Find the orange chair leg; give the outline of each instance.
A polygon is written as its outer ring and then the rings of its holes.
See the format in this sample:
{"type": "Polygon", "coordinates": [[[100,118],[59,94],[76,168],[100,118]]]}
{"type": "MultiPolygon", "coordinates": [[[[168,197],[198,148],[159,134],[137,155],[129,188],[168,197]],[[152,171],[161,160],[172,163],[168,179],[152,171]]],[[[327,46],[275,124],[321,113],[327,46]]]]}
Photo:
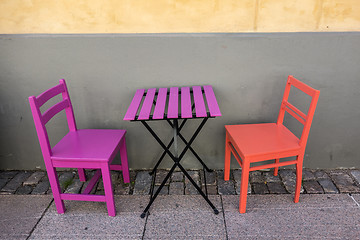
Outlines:
{"type": "Polygon", "coordinates": [[[246,212],[246,208],[247,196],[248,189],[249,173],[250,164],[248,161],[247,163],[245,159],[243,161],[242,173],[241,180],[240,192],[239,211],[240,213],[244,213],[246,212]]]}
{"type": "MultiPolygon", "coordinates": [[[[280,167],[275,167],[274,170],[274,176],[277,176],[278,174],[278,168],[280,167]]],[[[279,163],[279,158],[277,158],[276,160],[275,158],[275,163],[279,163]]]]}
{"type": "Polygon", "coordinates": [[[303,159],[303,155],[299,155],[297,158],[298,163],[296,165],[296,178],[295,195],[294,201],[295,203],[299,202],[300,193],[301,189],[302,179],[302,173],[303,159]]]}
{"type": "Polygon", "coordinates": [[[229,180],[230,174],[230,165],[231,157],[231,153],[230,149],[229,144],[228,134],[226,133],[225,150],[225,159],[224,164],[225,162],[224,171],[224,180],[227,181],[229,180]]]}

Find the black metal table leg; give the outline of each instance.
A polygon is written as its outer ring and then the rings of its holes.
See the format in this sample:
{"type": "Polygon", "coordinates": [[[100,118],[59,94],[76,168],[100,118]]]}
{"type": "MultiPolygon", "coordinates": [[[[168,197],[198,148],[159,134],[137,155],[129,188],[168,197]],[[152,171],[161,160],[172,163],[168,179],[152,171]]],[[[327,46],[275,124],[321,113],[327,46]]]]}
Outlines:
{"type": "Polygon", "coordinates": [[[207,202],[211,207],[213,210],[215,214],[218,214],[219,212],[217,209],[208,198],[201,189],[195,182],[187,172],[182,166],[181,164],[178,164],[178,166],[184,174],[189,180],[198,191],[200,194],[207,202]]]}
{"type": "MultiPolygon", "coordinates": [[[[153,169],[150,173],[150,175],[153,175],[154,173],[155,172],[162,161],[166,154],[166,151],[164,151],[160,157],[158,161],[153,169]]],[[[180,125],[178,129],[179,129],[178,131],[179,133],[185,124],[187,120],[188,119],[184,119],[180,125]]],[[[169,149],[173,143],[174,142],[174,138],[173,137],[167,146],[167,149],[169,149]]],[[[173,124],[168,120],[168,121],[170,124],[173,129],[173,124]]]]}
{"type": "MultiPolygon", "coordinates": [[[[199,156],[191,146],[189,146],[189,149],[197,159],[208,172],[212,172],[214,170],[209,169],[207,166],[202,160],[199,156]]],[[[187,141],[186,140],[180,132],[181,129],[179,127],[178,135],[183,142],[184,142],[186,146],[187,145],[187,141]]],[[[174,127],[172,123],[168,120],[166,121],[171,125],[169,126],[174,127]]]]}
{"type": "Polygon", "coordinates": [[[213,210],[216,215],[220,212],[216,208],[211,202],[201,189],[195,182],[182,166],[180,162],[183,157],[188,149],[190,149],[190,146],[193,142],[199,133],[206,122],[208,118],[204,118],[191,138],[186,144],[185,148],[182,151],[179,158],[177,152],[177,136],[179,135],[179,131],[177,119],[174,119],[173,130],[174,128],[174,135],[173,140],[175,147],[175,155],[171,153],[169,149],[161,140],[145,121],[141,121],[146,128],[157,141],[168,155],[169,155],[174,162],[174,164],[157,190],[153,196],[151,196],[150,200],[147,206],[141,215],[142,218],[144,218],[149,210],[152,204],[169,178],[172,174],[176,167],[179,167],[184,174],[194,186],[210,206],[213,210]]]}
{"type": "Polygon", "coordinates": [[[153,202],[156,198],[167,181],[172,174],[174,170],[175,169],[177,164],[175,163],[168,173],[163,181],[155,193],[150,199],[149,203],[148,204],[141,215],[141,218],[143,218],[147,215],[146,214],[151,206],[153,202]]]}

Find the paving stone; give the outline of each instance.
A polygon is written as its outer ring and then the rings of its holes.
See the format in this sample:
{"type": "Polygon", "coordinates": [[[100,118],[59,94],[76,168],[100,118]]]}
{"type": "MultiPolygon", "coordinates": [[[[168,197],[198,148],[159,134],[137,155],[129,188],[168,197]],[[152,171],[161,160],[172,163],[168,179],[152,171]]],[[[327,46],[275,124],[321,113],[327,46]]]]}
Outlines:
{"type": "Polygon", "coordinates": [[[70,185],[68,187],[65,192],[65,193],[69,193],[76,194],[80,193],[80,191],[82,187],[84,184],[84,182],[82,182],[78,179],[74,179],[73,183],[70,185]]]}
{"type": "Polygon", "coordinates": [[[207,185],[216,185],[216,173],[215,171],[211,172],[209,172],[205,170],[206,171],[200,171],[200,176],[202,184],[205,184],[204,172],[205,172],[206,182],[207,185]]]}
{"type": "Polygon", "coordinates": [[[39,182],[40,183],[36,185],[31,193],[31,194],[35,195],[46,194],[46,193],[49,189],[50,188],[50,184],[48,179],[46,176],[44,179],[39,182]]]}
{"type": "Polygon", "coordinates": [[[253,171],[249,173],[250,184],[251,183],[264,183],[265,181],[264,176],[263,176],[261,171],[253,171]]]}
{"type": "Polygon", "coordinates": [[[89,240],[102,239],[142,239],[146,218],[140,218],[140,214],[144,209],[149,200],[149,196],[117,196],[115,199],[116,217],[109,217],[105,202],[92,202],[70,201],[65,202],[66,208],[65,214],[58,214],[53,202],[45,213],[38,222],[29,239],[47,239],[85,239],[89,240]]]}
{"type": "Polygon", "coordinates": [[[21,186],[16,190],[15,194],[20,195],[26,195],[31,193],[33,189],[33,187],[29,185],[25,185],[27,186],[21,186]]]}
{"type": "MultiPolygon", "coordinates": [[[[196,183],[199,185],[200,185],[200,178],[199,171],[187,171],[187,172],[189,175],[194,181],[196,183]]],[[[190,181],[185,175],[185,183],[190,183],[190,181]]]]}
{"type": "MultiPolygon", "coordinates": [[[[114,192],[115,184],[119,183],[118,182],[118,181],[122,182],[122,176],[121,178],[119,177],[120,173],[117,171],[111,171],[111,177],[113,189],[114,192]]],[[[104,186],[102,177],[100,177],[97,187],[96,192],[96,194],[104,195],[104,186]]]]}
{"type": "Polygon", "coordinates": [[[103,181],[101,177],[98,182],[97,191],[103,191],[104,189],[103,181]]]}
{"type": "MultiPolygon", "coordinates": [[[[283,183],[286,189],[289,193],[294,194],[295,192],[296,178],[293,179],[283,180],[283,183]]],[[[304,189],[302,185],[301,188],[300,193],[303,193],[304,191],[304,189]]]]}
{"type": "MultiPolygon", "coordinates": [[[[235,185],[236,195],[240,195],[240,192],[241,182],[235,182],[235,185]]],[[[252,193],[251,188],[250,181],[248,184],[248,190],[247,194],[251,194],[252,193]]]]}
{"type": "Polygon", "coordinates": [[[268,171],[270,172],[265,172],[263,173],[265,182],[267,183],[272,182],[281,182],[281,180],[279,176],[280,175],[275,176],[273,175],[273,171],[268,171]]]}
{"type": "Polygon", "coordinates": [[[184,176],[182,172],[178,171],[175,172],[174,171],[171,177],[171,181],[174,182],[179,182],[184,181],[184,176]]]}
{"type": "Polygon", "coordinates": [[[172,195],[184,195],[184,182],[171,182],[169,186],[169,194],[172,195]]]}
{"type": "Polygon", "coordinates": [[[236,192],[235,187],[235,183],[232,179],[232,172],[230,172],[230,179],[229,181],[225,181],[224,178],[224,171],[216,171],[217,175],[218,191],[219,194],[222,195],[234,195],[236,192]]]}
{"type": "MultiPolygon", "coordinates": [[[[219,180],[224,180],[224,171],[222,170],[217,170],[216,172],[217,178],[217,182],[219,182],[219,180]]],[[[230,178],[229,182],[230,181],[234,179],[233,175],[233,171],[230,171],[230,175],[229,180],[230,178]]],[[[241,175],[241,172],[240,173],[241,175]]]]}
{"type": "Polygon", "coordinates": [[[0,179],[0,192],[1,190],[4,186],[5,186],[8,181],[8,179],[0,179]]]}
{"type": "Polygon", "coordinates": [[[162,240],[177,239],[175,240],[198,239],[209,240],[214,239],[219,240],[223,240],[227,239],[225,229],[223,215],[221,214],[216,215],[211,212],[205,212],[180,211],[175,214],[153,212],[149,217],[147,221],[143,239],[146,240],[154,240],[152,239],[162,240]]]}
{"type": "MultiPolygon", "coordinates": [[[[118,171],[111,171],[110,170],[112,183],[116,182],[120,177],[120,172],[118,171]]],[[[122,179],[122,176],[121,177],[122,179]]]]}
{"type": "Polygon", "coordinates": [[[325,193],[330,194],[334,194],[339,193],[339,191],[331,180],[330,178],[328,179],[318,179],[319,184],[321,185],[324,190],[325,193]]]}
{"type": "Polygon", "coordinates": [[[317,179],[330,179],[330,178],[326,172],[322,170],[317,170],[317,172],[316,170],[314,174],[316,178],[317,179]]]}
{"type": "MultiPolygon", "coordinates": [[[[168,195],[169,193],[169,187],[168,185],[164,185],[160,192],[159,191],[159,195],[168,195]]],[[[156,186],[154,186],[153,194],[155,194],[158,189],[160,186],[158,185],[156,186]]]]}
{"type": "Polygon", "coordinates": [[[286,194],[287,192],[285,188],[281,182],[268,182],[267,185],[270,193],[273,194],[286,194]]]}
{"type": "MultiPolygon", "coordinates": [[[[169,171],[163,170],[159,170],[156,172],[155,185],[161,185],[161,184],[165,178],[169,171]]],[[[166,183],[166,185],[168,185],[170,181],[170,179],[168,179],[166,183]]]]}
{"type": "MultiPolygon", "coordinates": [[[[198,190],[197,190],[186,176],[185,177],[185,195],[195,195],[199,194],[198,190]]],[[[200,184],[200,178],[199,171],[188,171],[189,176],[191,177],[198,186],[202,186],[200,184]]]]}
{"type": "Polygon", "coordinates": [[[29,185],[35,185],[39,183],[41,179],[45,176],[46,173],[41,171],[37,171],[33,173],[28,179],[23,182],[23,184],[24,186],[29,185]]]}
{"type": "Polygon", "coordinates": [[[71,184],[74,177],[74,172],[63,172],[58,174],[60,174],[60,175],[58,179],[59,179],[59,183],[62,191],[66,190],[67,186],[71,184]]]}
{"type": "MultiPolygon", "coordinates": [[[[235,182],[235,192],[238,196],[240,193],[241,180],[241,176],[242,174],[241,169],[235,169],[237,170],[233,170],[230,175],[230,179],[231,179],[232,174],[235,182]]],[[[250,182],[249,180],[248,189],[248,194],[251,194],[251,187],[250,182]]]]}
{"type": "Polygon", "coordinates": [[[232,175],[234,180],[236,182],[241,182],[241,177],[242,173],[241,169],[237,169],[230,172],[230,180],[232,175]]]}
{"type": "Polygon", "coordinates": [[[10,179],[14,177],[20,172],[18,171],[2,171],[4,172],[0,172],[0,179],[10,179]]]}
{"type": "Polygon", "coordinates": [[[350,172],[350,173],[357,183],[358,184],[360,184],[360,170],[353,170],[351,171],[350,172]]]}
{"type": "Polygon", "coordinates": [[[129,171],[130,179],[130,181],[134,181],[134,183],[136,178],[137,172],[135,171],[129,171]]]}
{"type": "Polygon", "coordinates": [[[95,195],[105,195],[105,193],[104,189],[96,189],[95,195]]]}
{"type": "Polygon", "coordinates": [[[269,192],[269,191],[266,184],[264,183],[255,183],[251,186],[253,186],[254,193],[257,194],[268,194],[269,192]]]}
{"type": "Polygon", "coordinates": [[[187,182],[186,184],[185,182],[185,195],[198,195],[199,193],[197,189],[193,186],[191,182],[187,182]]]}
{"type": "Polygon", "coordinates": [[[236,193],[235,189],[234,182],[230,180],[231,181],[218,180],[218,193],[221,195],[234,195],[236,193]]]}
{"type": "Polygon", "coordinates": [[[148,171],[140,171],[142,172],[138,172],[136,176],[134,188],[133,193],[135,195],[145,195],[149,194],[152,178],[148,171]]]}
{"type": "Polygon", "coordinates": [[[119,184],[115,184],[113,188],[114,188],[114,193],[117,195],[129,195],[130,193],[130,184],[126,183],[123,183],[119,184]]]}
{"type": "MultiPolygon", "coordinates": [[[[217,187],[216,185],[207,185],[207,194],[210,195],[216,195],[218,194],[217,187]]],[[[205,187],[205,185],[202,185],[202,189],[205,194],[206,194],[205,187]]]]}
{"type": "Polygon", "coordinates": [[[112,181],[114,193],[116,195],[128,195],[130,194],[131,184],[131,176],[130,179],[130,183],[124,183],[122,174],[118,173],[118,178],[115,178],[116,174],[113,174],[112,172],[112,181]]]}
{"type": "Polygon", "coordinates": [[[316,178],[313,172],[309,170],[305,169],[304,168],[302,175],[302,179],[305,181],[315,180],[316,178]]]}
{"type": "Polygon", "coordinates": [[[39,222],[40,222],[52,200],[52,197],[48,196],[33,196],[29,195],[25,196],[19,195],[10,195],[4,196],[0,196],[1,221],[0,222],[0,239],[5,240],[23,240],[28,239],[31,233],[36,227],[39,222]]]}
{"type": "Polygon", "coordinates": [[[283,181],[286,180],[292,180],[296,178],[296,175],[294,170],[290,169],[279,169],[278,173],[283,181]]]}
{"type": "Polygon", "coordinates": [[[303,186],[306,191],[306,193],[313,194],[320,194],[324,193],[324,191],[320,184],[316,181],[312,180],[314,181],[305,181],[303,182],[303,186]]]}
{"type": "Polygon", "coordinates": [[[24,180],[28,178],[31,174],[30,172],[20,172],[12,178],[1,190],[2,193],[8,193],[13,194],[22,184],[24,180]]]}
{"type": "Polygon", "coordinates": [[[131,171],[129,172],[130,178],[129,191],[129,195],[132,194],[133,194],[134,187],[137,173],[135,172],[137,171],[131,171]]]}
{"type": "Polygon", "coordinates": [[[353,193],[360,192],[360,188],[357,186],[355,184],[351,177],[346,173],[344,172],[331,172],[330,175],[334,182],[334,183],[341,193],[353,193]]]}
{"type": "MultiPolygon", "coordinates": [[[[86,180],[87,180],[83,185],[82,190],[81,188],[81,193],[83,193],[83,192],[87,187],[90,181],[95,174],[96,171],[86,171],[86,180]]],[[[95,194],[96,190],[97,190],[97,186],[99,181],[98,181],[90,192],[89,194],[95,194]]]]}

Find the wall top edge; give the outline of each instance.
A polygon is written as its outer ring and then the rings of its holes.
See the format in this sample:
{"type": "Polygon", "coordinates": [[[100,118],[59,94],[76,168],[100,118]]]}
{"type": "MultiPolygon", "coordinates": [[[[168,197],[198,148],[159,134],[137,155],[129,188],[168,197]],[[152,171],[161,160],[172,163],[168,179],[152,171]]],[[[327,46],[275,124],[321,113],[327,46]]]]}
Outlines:
{"type": "Polygon", "coordinates": [[[16,37],[31,38],[40,38],[45,37],[47,38],[52,37],[56,38],[61,37],[208,37],[227,36],[231,37],[240,36],[256,37],[263,36],[282,36],[305,35],[323,35],[327,36],[340,35],[360,35],[360,32],[351,32],[348,31],[344,32],[275,32],[259,32],[255,33],[253,32],[231,33],[225,33],[221,32],[217,33],[103,33],[81,34],[77,33],[55,34],[4,34],[0,34],[0,38],[16,37]]]}

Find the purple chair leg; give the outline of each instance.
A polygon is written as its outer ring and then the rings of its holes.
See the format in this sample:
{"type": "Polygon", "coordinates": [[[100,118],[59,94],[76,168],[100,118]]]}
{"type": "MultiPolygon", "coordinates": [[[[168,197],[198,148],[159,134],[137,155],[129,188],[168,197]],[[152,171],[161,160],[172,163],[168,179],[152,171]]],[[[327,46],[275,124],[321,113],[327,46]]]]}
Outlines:
{"type": "Polygon", "coordinates": [[[115,216],[116,214],[115,206],[114,201],[113,191],[112,187],[112,183],[110,174],[110,170],[109,165],[103,165],[101,169],[104,187],[106,202],[109,216],[115,216]]]}
{"type": "Polygon", "coordinates": [[[126,142],[125,137],[124,137],[121,143],[120,148],[120,155],[121,159],[122,171],[124,182],[125,183],[130,183],[130,178],[129,174],[128,161],[127,155],[126,142]]]}
{"type": "Polygon", "coordinates": [[[85,172],[83,168],[78,168],[78,171],[79,179],[81,182],[85,182],[86,181],[86,177],[85,172]]]}
{"type": "Polygon", "coordinates": [[[55,170],[52,166],[51,168],[47,169],[48,176],[51,188],[53,195],[56,208],[59,214],[63,214],[65,212],[65,208],[64,203],[60,196],[61,190],[58,180],[56,171],[55,170]]]}

